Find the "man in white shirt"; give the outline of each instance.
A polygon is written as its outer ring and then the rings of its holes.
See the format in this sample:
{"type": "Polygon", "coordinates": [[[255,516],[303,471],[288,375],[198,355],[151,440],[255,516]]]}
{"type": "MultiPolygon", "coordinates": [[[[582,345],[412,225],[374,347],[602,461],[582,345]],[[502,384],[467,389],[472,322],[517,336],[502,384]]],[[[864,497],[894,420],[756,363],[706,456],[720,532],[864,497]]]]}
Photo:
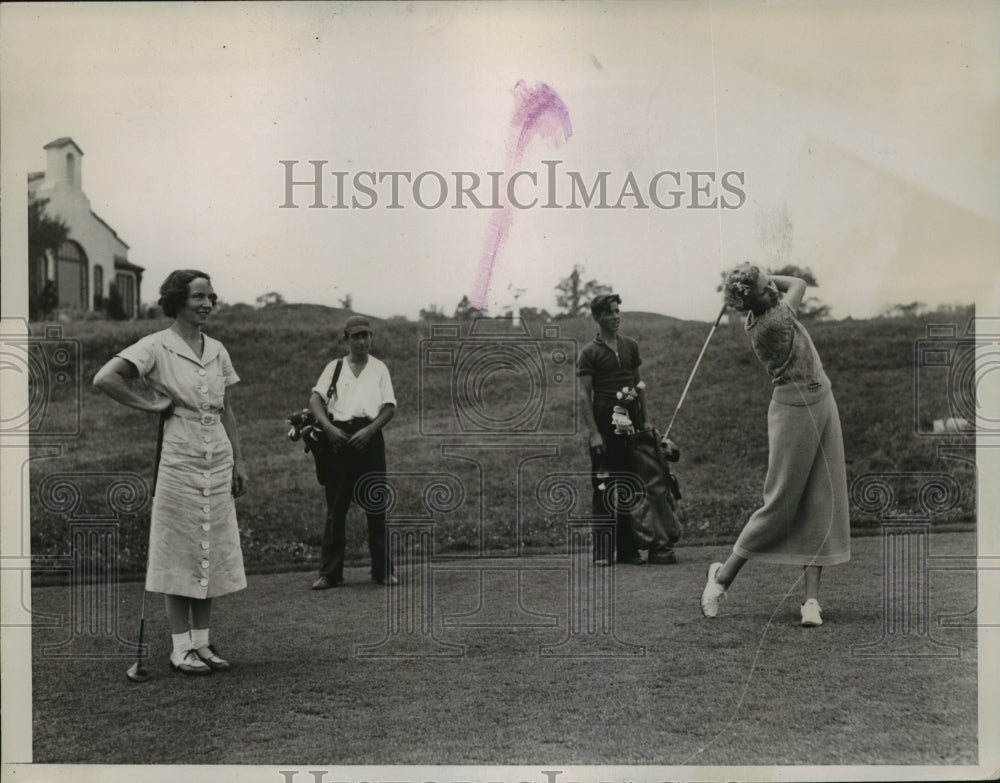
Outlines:
{"type": "MultiPolygon", "coordinates": [[[[386,469],[385,444],[381,430],[394,415],[396,402],[388,369],[382,361],[370,355],[373,332],[368,318],[355,315],[347,319],[343,333],[351,351],[347,356],[329,363],[319,377],[310,399],[310,408],[324,432],[333,452],[324,481],[327,505],[327,512],[319,575],[311,586],[315,591],[342,585],[346,540],[346,516],[358,481],[367,473],[384,473],[386,469]]],[[[372,580],[381,584],[391,585],[398,584],[390,561],[385,534],[385,512],[359,504],[366,512],[372,580]]]]}

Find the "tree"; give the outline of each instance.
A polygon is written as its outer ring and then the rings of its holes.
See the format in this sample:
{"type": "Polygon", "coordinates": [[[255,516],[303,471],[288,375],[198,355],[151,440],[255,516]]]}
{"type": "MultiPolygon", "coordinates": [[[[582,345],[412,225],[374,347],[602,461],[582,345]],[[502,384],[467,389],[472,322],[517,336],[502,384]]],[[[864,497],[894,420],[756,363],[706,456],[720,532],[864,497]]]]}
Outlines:
{"type": "Polygon", "coordinates": [[[470,301],[467,295],[464,295],[456,307],[453,318],[456,320],[473,320],[487,315],[486,309],[477,308],[472,306],[470,301]]]}
{"type": "Polygon", "coordinates": [[[436,304],[432,304],[427,308],[422,308],[419,312],[419,317],[421,321],[434,321],[447,320],[447,317],[443,310],[436,304]]]}
{"type": "Polygon", "coordinates": [[[802,279],[810,286],[818,287],[818,283],[811,270],[808,266],[804,268],[791,264],[786,264],[776,269],[769,270],[769,274],[776,275],[797,277],[802,279]]]}
{"type": "Polygon", "coordinates": [[[48,278],[43,285],[40,293],[29,296],[29,309],[34,309],[34,314],[28,317],[43,320],[49,320],[52,314],[57,308],[59,303],[54,281],[48,278]]]}
{"type": "Polygon", "coordinates": [[[256,307],[263,307],[273,305],[282,305],[286,303],[281,294],[275,291],[271,291],[256,297],[255,301],[256,307]]]}
{"type": "Polygon", "coordinates": [[[51,217],[44,212],[48,199],[39,199],[28,204],[28,251],[30,268],[43,270],[29,291],[29,319],[47,318],[58,303],[54,282],[47,278],[45,260],[47,253],[55,253],[68,238],[71,229],[61,219],[51,217]]]}
{"type": "Polygon", "coordinates": [[[904,317],[921,314],[926,308],[926,304],[918,301],[914,301],[909,303],[897,303],[885,309],[881,314],[885,317],[904,317]]]}
{"type": "MultiPolygon", "coordinates": [[[[804,297],[798,311],[798,316],[805,319],[820,320],[828,317],[831,309],[829,305],[824,304],[818,297],[810,295],[804,297]]],[[[819,286],[817,281],[809,267],[803,268],[789,263],[776,270],[769,273],[771,274],[797,277],[802,279],[810,286],[819,286]]]]}
{"type": "Polygon", "coordinates": [[[830,317],[831,307],[822,302],[818,297],[812,296],[808,296],[803,299],[797,314],[800,319],[822,320],[830,317]]]}
{"type": "MultiPolygon", "coordinates": [[[[762,211],[757,218],[757,234],[763,264],[770,274],[800,277],[811,287],[819,286],[809,267],[803,268],[789,262],[793,254],[793,225],[788,212],[787,204],[783,204],[779,207],[762,211]]],[[[830,307],[822,302],[818,297],[810,295],[804,298],[798,310],[799,318],[818,320],[829,317],[830,307]]]]}
{"type": "Polygon", "coordinates": [[[552,318],[551,314],[546,310],[528,306],[520,308],[519,313],[521,320],[527,322],[549,322],[552,318]]]}
{"type": "Polygon", "coordinates": [[[44,212],[49,199],[40,199],[30,203],[28,207],[28,242],[29,258],[33,261],[45,255],[47,251],[55,252],[67,240],[70,230],[62,219],[51,217],[44,212]]]}
{"type": "Polygon", "coordinates": [[[606,285],[598,283],[596,279],[592,279],[586,282],[582,282],[584,267],[576,264],[570,274],[554,287],[559,292],[556,298],[557,305],[564,310],[563,316],[574,317],[585,314],[591,300],[600,294],[611,293],[612,289],[606,285]]]}

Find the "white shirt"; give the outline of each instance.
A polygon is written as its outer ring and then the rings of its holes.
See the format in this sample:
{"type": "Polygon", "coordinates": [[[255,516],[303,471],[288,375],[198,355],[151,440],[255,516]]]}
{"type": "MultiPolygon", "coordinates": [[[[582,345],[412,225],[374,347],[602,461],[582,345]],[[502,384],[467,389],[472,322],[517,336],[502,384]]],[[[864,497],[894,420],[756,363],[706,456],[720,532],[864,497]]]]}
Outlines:
{"type": "Polygon", "coordinates": [[[356,378],[351,369],[348,356],[343,357],[343,366],[336,385],[336,393],[327,401],[327,394],[331,384],[337,360],[330,362],[324,369],[312,390],[320,395],[327,403],[326,410],[331,421],[348,421],[354,418],[364,417],[374,419],[385,405],[390,404],[395,406],[396,402],[388,368],[381,360],[369,355],[367,363],[356,378]]]}

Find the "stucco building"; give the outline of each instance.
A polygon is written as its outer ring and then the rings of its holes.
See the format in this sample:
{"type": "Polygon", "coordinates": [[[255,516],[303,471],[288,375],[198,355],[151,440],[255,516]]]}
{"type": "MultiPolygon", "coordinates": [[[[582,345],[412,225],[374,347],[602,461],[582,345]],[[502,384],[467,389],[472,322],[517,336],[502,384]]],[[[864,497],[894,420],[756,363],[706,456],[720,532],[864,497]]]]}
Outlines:
{"type": "Polygon", "coordinates": [[[71,138],[63,137],[46,144],[46,170],[28,174],[28,203],[45,199],[44,215],[62,220],[69,229],[68,239],[55,251],[47,253],[45,257],[30,259],[29,282],[31,298],[37,301],[48,283],[48,297],[57,308],[81,311],[107,310],[112,301],[120,297],[121,310],[126,317],[134,318],[140,314],[140,293],[143,268],[128,261],[128,246],[107,223],[92,211],[89,200],[82,189],[82,150],[71,138]]]}

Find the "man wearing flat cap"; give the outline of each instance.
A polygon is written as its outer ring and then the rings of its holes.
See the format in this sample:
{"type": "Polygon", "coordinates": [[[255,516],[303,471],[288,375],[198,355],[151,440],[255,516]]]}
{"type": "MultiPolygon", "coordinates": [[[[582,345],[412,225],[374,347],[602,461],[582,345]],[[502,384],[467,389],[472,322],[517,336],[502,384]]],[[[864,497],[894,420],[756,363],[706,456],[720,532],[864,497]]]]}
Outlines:
{"type": "MultiPolygon", "coordinates": [[[[388,369],[384,363],[369,353],[374,335],[369,319],[355,314],[345,321],[344,337],[349,347],[349,355],[328,363],[317,381],[310,399],[310,408],[326,436],[333,452],[324,479],[327,509],[319,575],[311,586],[315,591],[342,585],[346,543],[346,517],[357,483],[365,474],[386,472],[385,444],[382,429],[394,415],[396,402],[388,369]]],[[[366,513],[372,580],[380,584],[393,585],[397,583],[390,560],[385,534],[385,512],[374,508],[368,509],[359,501],[366,513]]]]}
{"type": "MultiPolygon", "coordinates": [[[[643,429],[648,416],[645,394],[639,371],[641,361],[638,342],[618,332],[621,324],[620,295],[610,293],[597,295],[590,303],[592,315],[599,328],[598,334],[580,353],[577,370],[583,419],[589,434],[589,446],[592,466],[593,502],[592,512],[595,517],[615,520],[615,553],[599,535],[594,536],[594,562],[600,565],[609,565],[614,561],[638,565],[643,562],[633,530],[631,514],[613,507],[615,493],[609,489],[607,474],[633,473],[626,431],[643,429]]],[[[649,546],[648,563],[669,564],[676,562],[673,542],[659,535],[649,546]]]]}

